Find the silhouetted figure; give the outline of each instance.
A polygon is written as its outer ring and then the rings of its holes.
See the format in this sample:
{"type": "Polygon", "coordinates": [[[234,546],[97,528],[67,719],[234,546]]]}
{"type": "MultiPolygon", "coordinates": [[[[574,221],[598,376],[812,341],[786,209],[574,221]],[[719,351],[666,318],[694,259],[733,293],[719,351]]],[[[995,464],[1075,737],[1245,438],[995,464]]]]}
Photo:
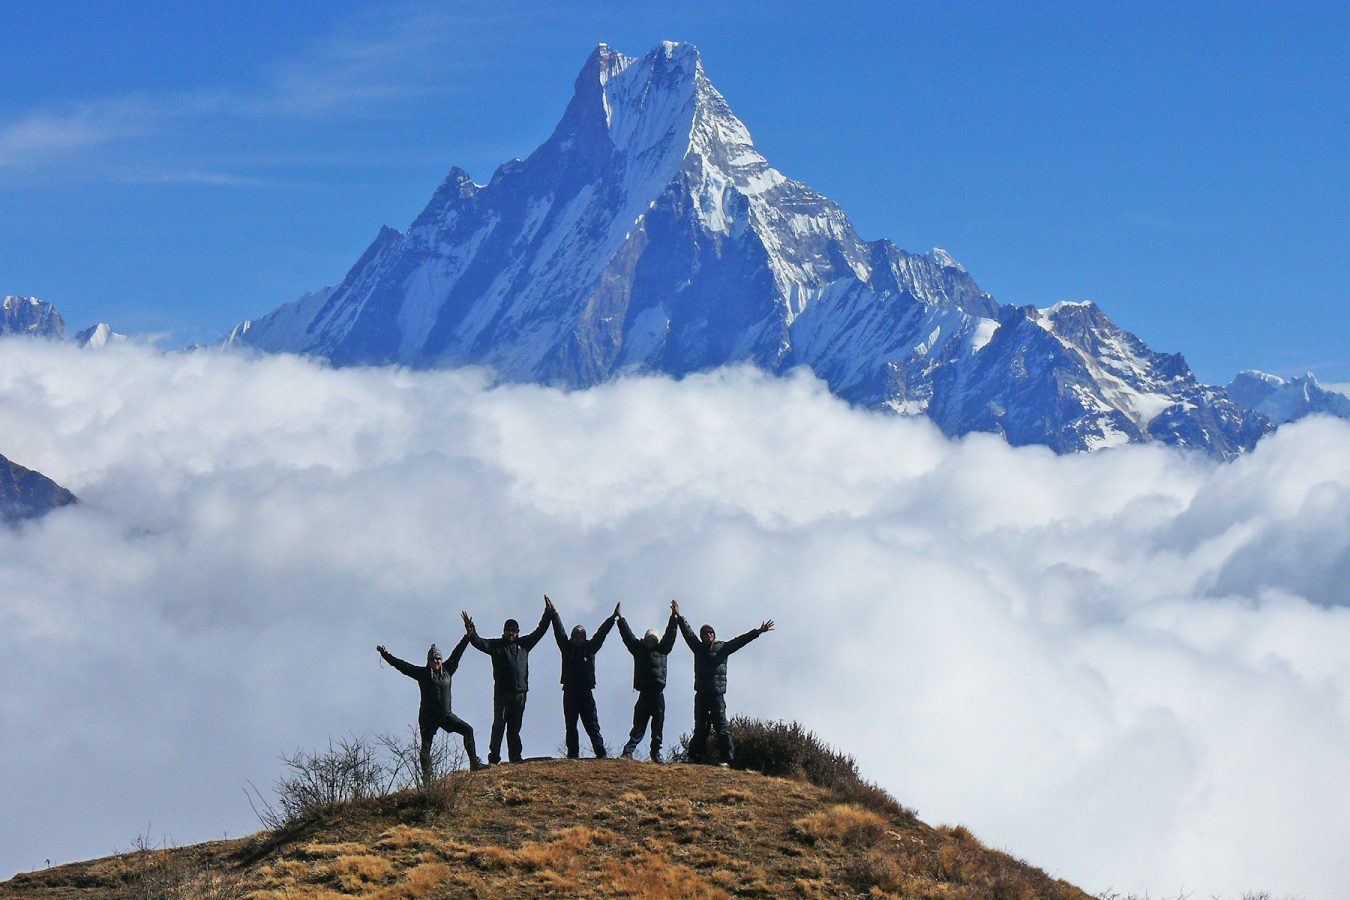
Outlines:
{"type": "Polygon", "coordinates": [[[489,655],[492,661],[494,684],[494,716],[490,740],[488,763],[499,764],[502,735],[506,733],[510,762],[520,762],[522,758],[520,731],[528,690],[528,655],[547,630],[550,616],[547,606],[536,629],[527,635],[520,636],[518,622],[514,619],[506,619],[501,638],[484,639],[478,635],[472,619],[466,612],[462,612],[468,640],[475,648],[489,655]]]}
{"type": "Polygon", "coordinates": [[[634,659],[633,688],[639,692],[634,709],[632,730],[621,755],[630,759],[651,722],[650,759],[660,763],[665,710],[664,689],[667,678],[667,658],[674,646],[677,628],[677,604],[672,600],[672,610],[664,635],[659,635],[655,629],[649,629],[641,640],[636,638],[621,613],[617,619],[621,638],[634,659]]]}
{"type": "Polygon", "coordinates": [[[469,641],[467,634],[454,648],[448,662],[443,664],[440,651],[434,643],[428,651],[426,665],[418,666],[393,656],[384,645],[377,646],[377,651],[393,668],[418,682],[420,694],[420,703],[418,719],[421,741],[419,757],[424,781],[429,782],[432,776],[431,755],[432,742],[439,728],[461,736],[471,769],[476,770],[483,767],[476,750],[473,728],[452,712],[451,681],[469,641]]]}
{"type": "Polygon", "coordinates": [[[546,595],[545,602],[552,621],[553,632],[561,654],[561,677],[567,758],[579,758],[579,739],[577,723],[579,718],[590,739],[594,755],[600,759],[607,755],[601,734],[593,691],[596,683],[595,672],[595,656],[613,625],[618,609],[600,625],[594,637],[587,639],[586,629],[581,625],[575,626],[567,637],[559,615],[551,600],[546,595]]]}
{"type": "Polygon", "coordinates": [[[672,603],[672,610],[676,614],[679,627],[694,656],[694,681],[695,693],[694,728],[689,751],[690,762],[702,763],[710,726],[717,732],[722,766],[728,766],[733,759],[734,747],[727,722],[725,700],[727,659],[730,655],[761,635],[775,628],[773,620],[766,620],[762,625],[726,642],[718,641],[713,626],[706,624],[702,625],[697,639],[686,621],[679,613],[678,603],[672,603]]]}

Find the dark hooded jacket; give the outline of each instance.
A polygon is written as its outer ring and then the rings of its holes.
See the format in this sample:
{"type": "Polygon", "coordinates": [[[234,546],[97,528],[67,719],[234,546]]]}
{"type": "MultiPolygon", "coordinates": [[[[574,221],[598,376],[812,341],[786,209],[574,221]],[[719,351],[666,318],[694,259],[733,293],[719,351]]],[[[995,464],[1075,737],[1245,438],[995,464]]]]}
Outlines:
{"type": "Polygon", "coordinates": [[[667,658],[675,643],[677,624],[677,618],[672,612],[665,633],[654,647],[648,647],[644,640],[635,636],[622,616],[617,621],[622,640],[634,659],[633,688],[640,691],[663,690],[667,680],[667,658]]]}
{"type": "Polygon", "coordinates": [[[433,722],[452,714],[451,681],[469,641],[467,634],[461,639],[447,659],[443,661],[440,674],[435,673],[429,664],[420,666],[409,663],[386,652],[382,653],[383,658],[393,667],[407,676],[417,681],[420,693],[419,722],[433,722]]]}
{"type": "Polygon", "coordinates": [[[593,689],[596,683],[595,670],[595,655],[601,647],[614,623],[614,617],[608,617],[597,630],[596,634],[580,645],[574,644],[565,632],[559,616],[555,611],[552,617],[552,627],[561,655],[561,670],[560,683],[569,688],[580,689],[593,689]]]}
{"type": "Polygon", "coordinates": [[[725,694],[727,680],[726,671],[727,657],[761,635],[759,628],[753,629],[728,641],[714,641],[711,647],[707,648],[682,616],[678,620],[679,627],[694,656],[694,686],[697,694],[725,694]]]}
{"type": "Polygon", "coordinates": [[[495,692],[524,692],[528,690],[528,654],[543,636],[548,627],[549,615],[546,610],[535,630],[527,635],[521,635],[514,641],[509,641],[504,638],[483,638],[475,633],[468,635],[469,642],[477,649],[489,655],[492,661],[495,692]]]}

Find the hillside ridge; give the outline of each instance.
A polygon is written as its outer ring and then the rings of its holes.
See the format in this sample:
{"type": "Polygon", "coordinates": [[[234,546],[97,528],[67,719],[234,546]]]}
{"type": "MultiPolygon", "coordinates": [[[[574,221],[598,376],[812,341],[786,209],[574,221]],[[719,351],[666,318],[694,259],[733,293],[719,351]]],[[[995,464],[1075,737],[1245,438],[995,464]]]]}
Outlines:
{"type": "Polygon", "coordinates": [[[964,828],[932,828],[892,803],[890,815],[852,803],[807,782],[713,767],[611,760],[544,760],[442,778],[434,803],[418,790],[334,806],[300,824],[273,832],[173,849],[140,848],[115,856],[20,874],[0,885],[0,897],[84,898],[97,896],[332,897],[780,897],[1088,897],[1084,892],[1006,854],[984,847],[964,828]]]}

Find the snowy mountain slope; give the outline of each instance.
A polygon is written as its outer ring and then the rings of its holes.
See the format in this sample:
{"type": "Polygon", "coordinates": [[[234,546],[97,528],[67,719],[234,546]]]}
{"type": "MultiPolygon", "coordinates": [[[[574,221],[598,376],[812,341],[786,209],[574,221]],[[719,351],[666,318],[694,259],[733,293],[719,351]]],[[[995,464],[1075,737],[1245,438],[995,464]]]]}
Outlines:
{"type": "Polygon", "coordinates": [[[66,335],[66,326],[60,314],[52,304],[44,302],[34,297],[7,295],[0,302],[0,335],[15,334],[63,339],[66,335]]]}
{"type": "Polygon", "coordinates": [[[630,372],[686,373],[746,361],[774,372],[808,365],[841,397],[864,406],[931,415],[948,434],[995,430],[1017,443],[1045,443],[1062,452],[1154,439],[1229,456],[1251,445],[1270,425],[1194,379],[1182,358],[1154,353],[1092,306],[1065,304],[1042,311],[1001,307],[943,250],[910,254],[885,241],[863,241],[836,203],[771,167],[705,73],[698,52],[688,44],[666,42],[638,59],[598,45],[576,79],[574,95],[552,135],[526,159],[507,162],[483,185],[454,168],[405,234],[385,227],[343,281],[235,328],[226,343],[325,357],[338,365],[395,363],[421,367],[486,365],[505,379],[584,387],[630,372]]]}
{"type": "Polygon", "coordinates": [[[57,507],[77,502],[76,497],[70,492],[42,474],[28,469],[0,456],[0,521],[11,524],[26,519],[36,518],[57,507]]]}
{"type": "Polygon", "coordinates": [[[1238,374],[1226,389],[1228,395],[1243,408],[1265,416],[1278,426],[1314,414],[1324,414],[1350,419],[1350,398],[1341,393],[1323,388],[1312,373],[1286,380],[1276,376],[1254,370],[1246,370],[1238,374]]]}
{"type": "Polygon", "coordinates": [[[127,336],[116,332],[106,323],[98,323],[77,333],[74,340],[81,349],[100,349],[109,345],[123,342],[127,340],[127,336]]]}

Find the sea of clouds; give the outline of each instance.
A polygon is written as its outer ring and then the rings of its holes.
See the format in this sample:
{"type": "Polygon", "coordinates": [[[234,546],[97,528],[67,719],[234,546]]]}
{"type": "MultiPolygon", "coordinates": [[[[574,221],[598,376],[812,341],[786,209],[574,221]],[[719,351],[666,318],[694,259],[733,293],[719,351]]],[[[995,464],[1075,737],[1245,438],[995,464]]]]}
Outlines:
{"type": "MultiPolygon", "coordinates": [[[[927,422],[850,410],[805,373],[778,380],[742,368],[675,380],[637,378],[582,392],[493,384],[479,371],[333,370],[292,357],[160,353],[131,345],[84,353],[64,345],[0,341],[0,452],[69,486],[84,501],[16,530],[0,528],[0,809],[0,875],[126,848],[138,833],[183,843],[256,830],[244,783],[271,784],[282,752],[325,745],[331,735],[403,731],[416,714],[417,689],[376,657],[376,643],[417,662],[433,639],[448,653],[467,608],[488,635],[509,615],[532,627],[549,592],[566,620],[594,628],[619,600],[635,630],[664,625],[670,598],[729,638],[772,616],[780,625],[730,661],[731,711],[800,721],[857,757],[862,769],[933,823],[964,823],[981,838],[1091,890],[1338,895],[1350,873],[1350,423],[1320,419],[1285,427],[1232,465],[1153,446],[1066,457],[984,436],[948,441],[927,422]]],[[[555,647],[535,649],[525,731],[527,754],[554,753],[563,738],[555,647]]],[[[615,635],[599,656],[601,722],[610,745],[622,744],[631,712],[631,661],[615,635]]],[[[470,649],[456,679],[456,707],[487,742],[491,691],[488,659],[470,649]]],[[[688,654],[672,655],[667,742],[691,725],[688,654]]]]}

